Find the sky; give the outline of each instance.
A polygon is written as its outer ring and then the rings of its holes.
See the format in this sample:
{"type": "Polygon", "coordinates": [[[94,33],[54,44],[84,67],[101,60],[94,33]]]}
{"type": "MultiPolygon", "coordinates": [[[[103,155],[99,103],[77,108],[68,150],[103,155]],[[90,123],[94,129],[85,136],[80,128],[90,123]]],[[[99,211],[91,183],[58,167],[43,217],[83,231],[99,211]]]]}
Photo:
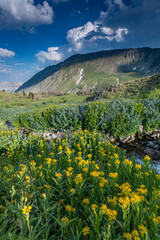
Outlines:
{"type": "Polygon", "coordinates": [[[63,61],[70,56],[78,53],[81,54],[104,50],[128,48],[145,47],[160,48],[160,0],[69,0],[0,0],[0,81],[16,81],[25,82],[35,74],[47,66],[56,64],[63,61]]]}

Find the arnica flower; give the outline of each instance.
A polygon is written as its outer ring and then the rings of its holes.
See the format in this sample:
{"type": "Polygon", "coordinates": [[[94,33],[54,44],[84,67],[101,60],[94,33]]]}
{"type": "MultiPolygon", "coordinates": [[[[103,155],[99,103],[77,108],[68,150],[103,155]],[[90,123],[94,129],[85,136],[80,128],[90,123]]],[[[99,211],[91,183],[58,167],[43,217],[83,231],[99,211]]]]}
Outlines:
{"type": "Polygon", "coordinates": [[[120,186],[119,187],[120,191],[121,189],[121,195],[125,195],[128,196],[132,190],[131,189],[131,185],[127,182],[125,183],[120,186]]]}
{"type": "Polygon", "coordinates": [[[91,229],[87,226],[83,228],[82,231],[84,236],[87,236],[85,235],[89,234],[89,230],[91,229]]]}
{"type": "Polygon", "coordinates": [[[106,214],[108,217],[109,221],[116,219],[117,213],[117,211],[115,210],[107,209],[106,214]]]}
{"type": "Polygon", "coordinates": [[[90,176],[95,177],[99,177],[100,176],[100,172],[96,171],[92,171],[94,172],[90,172],[90,176]]]}
{"type": "Polygon", "coordinates": [[[99,186],[102,188],[107,185],[108,185],[108,181],[104,178],[103,177],[100,181],[99,186]]]}
{"type": "Polygon", "coordinates": [[[91,206],[92,210],[95,210],[99,207],[95,204],[92,204],[91,206]]]}
{"type": "Polygon", "coordinates": [[[132,240],[132,235],[129,233],[124,233],[124,238],[128,240],[132,240]]]}
{"type": "Polygon", "coordinates": [[[140,170],[142,168],[140,164],[136,164],[135,166],[136,170],[140,170]]]}
{"type": "Polygon", "coordinates": [[[140,240],[138,231],[137,230],[133,230],[131,234],[133,239],[136,240],[140,240]]]}
{"type": "Polygon", "coordinates": [[[82,203],[83,201],[83,203],[88,205],[89,204],[89,200],[90,199],[86,198],[84,199],[83,199],[82,203]]]}
{"type": "Polygon", "coordinates": [[[61,222],[64,224],[68,222],[68,218],[67,217],[63,217],[62,219],[61,217],[61,222]]]}
{"type": "Polygon", "coordinates": [[[52,161],[52,159],[50,158],[45,158],[46,161],[48,165],[50,165],[52,161]]]}
{"type": "Polygon", "coordinates": [[[138,226],[138,230],[139,230],[142,237],[145,236],[143,235],[147,233],[147,228],[142,224],[138,226]]]}
{"type": "Polygon", "coordinates": [[[109,173],[109,177],[113,178],[114,180],[118,175],[118,173],[114,172],[116,173],[109,173]]]}
{"type": "Polygon", "coordinates": [[[141,196],[135,192],[132,192],[131,195],[131,199],[130,200],[132,204],[136,204],[141,202],[145,199],[143,198],[145,197],[141,196]]]}
{"type": "Polygon", "coordinates": [[[46,195],[47,194],[43,193],[41,195],[42,198],[46,199],[46,195]]]}
{"type": "Polygon", "coordinates": [[[68,205],[66,205],[66,210],[69,212],[73,211],[72,210],[72,206],[68,205]]]}
{"type": "Polygon", "coordinates": [[[73,189],[70,189],[71,194],[72,193],[75,193],[76,190],[72,188],[73,189]]]}
{"type": "Polygon", "coordinates": [[[64,172],[65,172],[67,177],[71,177],[73,173],[70,171],[64,170],[64,172]]]}
{"type": "Polygon", "coordinates": [[[147,154],[144,159],[144,162],[150,162],[150,158],[147,154]]]}
{"type": "Polygon", "coordinates": [[[88,168],[84,168],[81,170],[85,173],[89,172],[88,171],[88,168]]]}
{"type": "Polygon", "coordinates": [[[138,188],[136,189],[139,194],[143,195],[147,195],[148,191],[146,188],[138,188]]]}
{"type": "Polygon", "coordinates": [[[105,204],[102,204],[100,208],[100,214],[106,214],[108,208],[107,207],[105,204]]]}
{"type": "Polygon", "coordinates": [[[116,158],[115,162],[118,166],[120,163],[121,162],[117,159],[116,158]]]}
{"type": "Polygon", "coordinates": [[[70,167],[66,169],[69,171],[70,173],[73,169],[73,167],[70,167]]]}
{"type": "Polygon", "coordinates": [[[29,164],[32,164],[30,165],[34,167],[36,165],[35,161],[33,161],[29,164]]]}
{"type": "Polygon", "coordinates": [[[154,218],[152,219],[154,223],[159,224],[160,224],[160,216],[156,217],[158,218],[154,218]]]}
{"type": "Polygon", "coordinates": [[[132,166],[132,161],[131,161],[127,159],[125,159],[123,163],[122,161],[123,164],[127,166],[128,164],[128,166],[132,166]]]}
{"type": "Polygon", "coordinates": [[[82,174],[77,174],[74,180],[76,184],[78,184],[84,181],[83,180],[82,174]]]}
{"type": "Polygon", "coordinates": [[[57,179],[61,179],[62,175],[61,173],[56,173],[55,176],[57,179]]]}
{"type": "Polygon", "coordinates": [[[26,207],[28,206],[24,206],[24,208],[22,210],[23,214],[28,215],[29,215],[30,212],[32,208],[31,206],[26,207]]]}
{"type": "Polygon", "coordinates": [[[108,203],[114,206],[118,205],[117,204],[117,197],[114,196],[113,199],[110,199],[108,196],[107,199],[108,203]]]}
{"type": "Polygon", "coordinates": [[[122,198],[121,196],[118,201],[119,201],[119,202],[123,209],[124,208],[125,209],[130,206],[130,202],[129,197],[125,196],[127,197],[122,198]]]}

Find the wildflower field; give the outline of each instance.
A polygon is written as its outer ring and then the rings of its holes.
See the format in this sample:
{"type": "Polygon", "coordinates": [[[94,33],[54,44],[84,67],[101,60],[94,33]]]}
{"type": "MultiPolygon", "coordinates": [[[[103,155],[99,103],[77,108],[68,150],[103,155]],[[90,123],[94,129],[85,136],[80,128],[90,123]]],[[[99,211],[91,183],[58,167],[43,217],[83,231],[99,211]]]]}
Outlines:
{"type": "Polygon", "coordinates": [[[126,239],[143,240],[156,240],[160,239],[160,178],[155,169],[149,166],[150,159],[147,155],[141,165],[137,164],[134,159],[130,160],[126,158],[125,152],[107,142],[104,136],[98,133],[86,131],[77,131],[60,139],[49,142],[37,135],[31,135],[24,137],[20,132],[3,130],[0,134],[0,214],[0,240],[62,240],[60,239],[68,240],[88,239],[95,240],[99,239],[114,240],[126,239]]]}

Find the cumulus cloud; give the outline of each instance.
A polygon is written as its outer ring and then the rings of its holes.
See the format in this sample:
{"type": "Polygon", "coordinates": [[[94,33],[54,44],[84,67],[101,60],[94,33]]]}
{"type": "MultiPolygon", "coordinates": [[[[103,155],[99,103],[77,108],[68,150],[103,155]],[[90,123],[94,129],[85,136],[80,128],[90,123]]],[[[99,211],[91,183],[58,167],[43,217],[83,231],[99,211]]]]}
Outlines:
{"type": "Polygon", "coordinates": [[[6,57],[7,58],[15,56],[15,53],[12,51],[6,49],[0,48],[0,57],[6,57]]]}
{"type": "Polygon", "coordinates": [[[43,24],[51,24],[53,21],[53,17],[54,13],[52,8],[49,5],[47,1],[44,1],[42,5],[40,4],[36,5],[34,4],[34,0],[0,0],[0,29],[7,29],[30,30],[31,32],[35,31],[33,27],[43,24]]]}
{"type": "Polygon", "coordinates": [[[47,61],[55,61],[57,62],[61,60],[63,56],[62,53],[61,53],[57,50],[59,50],[59,47],[49,47],[47,50],[47,52],[43,51],[40,51],[36,54],[35,55],[38,59],[40,62],[45,63],[47,61]]]}
{"type": "Polygon", "coordinates": [[[132,1],[122,0],[105,0],[106,8],[107,11],[103,14],[101,14],[101,20],[105,26],[107,25],[111,27],[118,27],[122,28],[124,25],[129,31],[127,38],[127,42],[124,47],[139,47],[143,46],[158,47],[159,45],[159,40],[160,34],[159,30],[160,22],[160,15],[158,12],[160,9],[160,0],[152,0],[152,4],[150,0],[136,0],[132,1]]]}
{"type": "MultiPolygon", "coordinates": [[[[124,39],[124,35],[128,34],[128,29],[126,28],[121,28],[113,29],[109,27],[103,25],[101,18],[93,23],[92,22],[88,22],[82,26],[76,28],[70,29],[67,33],[67,40],[73,45],[73,49],[78,52],[78,51],[82,49],[85,44],[86,43],[90,43],[94,41],[101,40],[105,40],[112,41],[114,40],[118,42],[122,41],[124,39]]],[[[102,13],[101,14],[104,18],[104,13],[102,13]]]]}

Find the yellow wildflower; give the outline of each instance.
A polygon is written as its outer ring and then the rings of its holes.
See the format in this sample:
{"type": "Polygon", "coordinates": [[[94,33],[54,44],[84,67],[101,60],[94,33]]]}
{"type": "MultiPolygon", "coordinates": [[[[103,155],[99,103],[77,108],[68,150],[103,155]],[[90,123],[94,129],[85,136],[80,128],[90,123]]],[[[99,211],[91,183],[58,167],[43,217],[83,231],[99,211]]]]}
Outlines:
{"type": "Polygon", "coordinates": [[[61,217],[61,222],[64,224],[68,222],[68,218],[67,217],[63,217],[62,219],[61,217]]]}
{"type": "Polygon", "coordinates": [[[23,214],[24,214],[28,215],[30,212],[32,208],[31,206],[26,207],[28,206],[24,206],[23,210],[22,208],[23,214]]]}
{"type": "Polygon", "coordinates": [[[73,189],[70,189],[71,194],[72,193],[75,193],[76,190],[72,188],[73,189]]]}
{"type": "Polygon", "coordinates": [[[78,184],[84,181],[83,180],[82,174],[77,174],[74,180],[76,184],[78,184]]]}
{"type": "Polygon", "coordinates": [[[66,209],[69,213],[70,212],[72,211],[72,207],[70,205],[66,205],[66,209]]]}
{"type": "Polygon", "coordinates": [[[90,199],[87,198],[83,199],[82,203],[83,202],[85,204],[89,204],[89,200],[90,199]]]}
{"type": "Polygon", "coordinates": [[[84,236],[87,236],[85,235],[89,234],[89,230],[91,229],[87,226],[83,228],[82,231],[84,236]]]}
{"type": "Polygon", "coordinates": [[[61,179],[62,175],[61,173],[56,173],[55,176],[57,179],[61,179]]]}
{"type": "Polygon", "coordinates": [[[142,224],[138,226],[138,230],[139,230],[142,237],[145,236],[143,235],[147,233],[147,228],[142,224]]]}
{"type": "Polygon", "coordinates": [[[92,204],[91,206],[93,211],[94,210],[95,210],[99,207],[95,204],[92,204]]]}
{"type": "Polygon", "coordinates": [[[109,176],[112,178],[116,178],[118,175],[118,173],[114,172],[116,173],[109,173],[109,176]]]}

